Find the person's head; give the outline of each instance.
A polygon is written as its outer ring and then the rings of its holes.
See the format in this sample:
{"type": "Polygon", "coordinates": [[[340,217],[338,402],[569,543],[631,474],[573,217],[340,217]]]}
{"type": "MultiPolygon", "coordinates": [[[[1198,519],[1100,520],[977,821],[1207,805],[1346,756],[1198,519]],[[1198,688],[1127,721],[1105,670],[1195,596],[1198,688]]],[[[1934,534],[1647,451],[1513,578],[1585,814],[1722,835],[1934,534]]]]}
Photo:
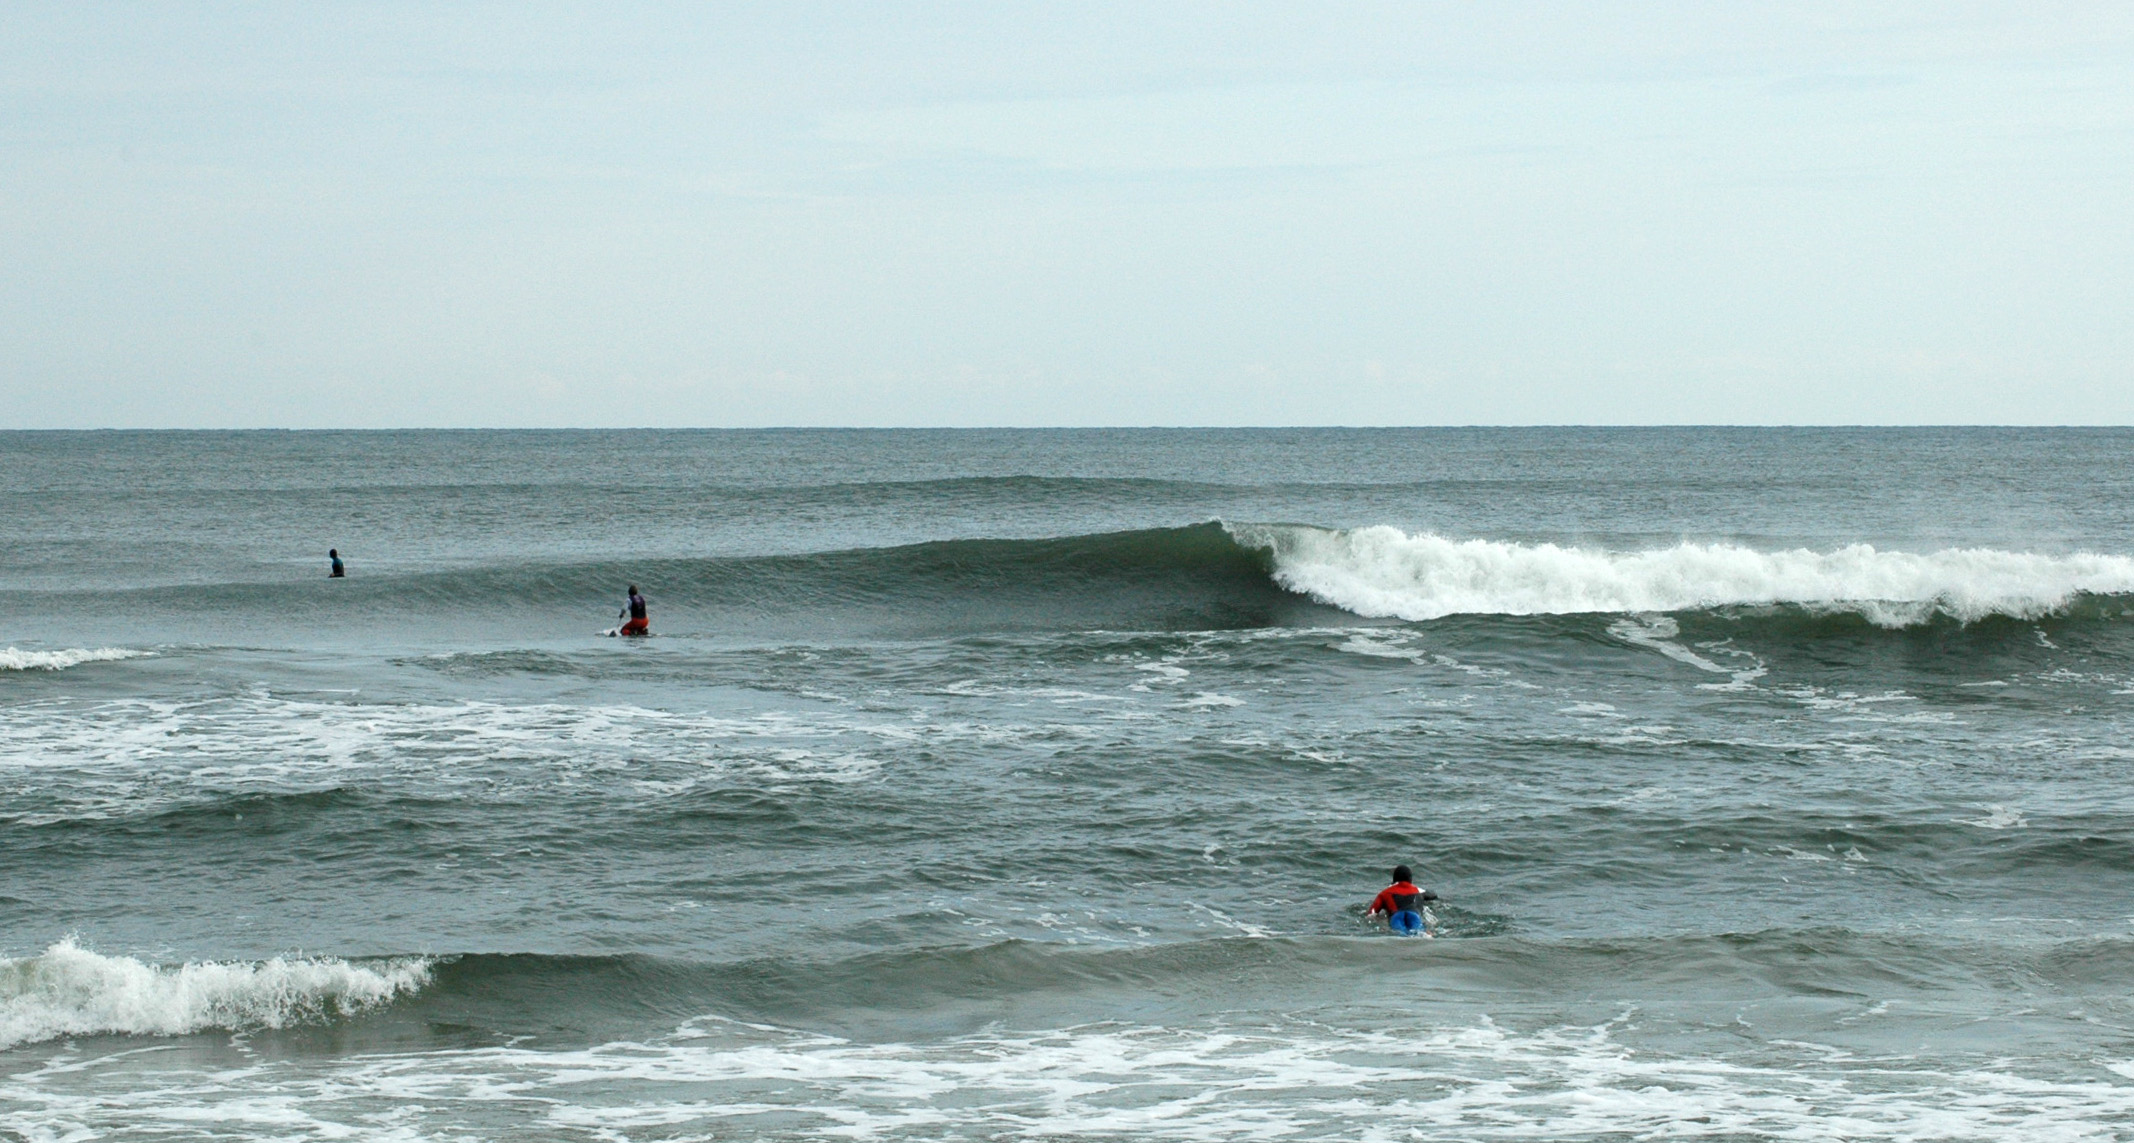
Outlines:
{"type": "Polygon", "coordinates": [[[633,595],[638,594],[639,589],[637,585],[631,583],[628,588],[628,594],[633,595]]]}
{"type": "Polygon", "coordinates": [[[329,548],[329,557],[337,559],[338,557],[338,553],[337,549],[329,548]]]}
{"type": "Polygon", "coordinates": [[[1392,871],[1392,877],[1395,882],[1411,882],[1413,875],[1412,871],[1406,864],[1395,867],[1392,871]]]}

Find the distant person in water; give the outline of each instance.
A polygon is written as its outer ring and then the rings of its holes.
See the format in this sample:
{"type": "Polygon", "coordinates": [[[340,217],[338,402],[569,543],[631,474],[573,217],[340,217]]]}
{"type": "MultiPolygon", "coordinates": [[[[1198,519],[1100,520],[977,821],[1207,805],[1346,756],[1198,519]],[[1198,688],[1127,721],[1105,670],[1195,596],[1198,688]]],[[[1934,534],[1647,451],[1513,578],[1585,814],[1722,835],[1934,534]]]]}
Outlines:
{"type": "Polygon", "coordinates": [[[344,565],[336,549],[329,549],[330,567],[329,578],[345,578],[345,570],[344,565]]]}
{"type": "Polygon", "coordinates": [[[1392,869],[1392,884],[1378,894],[1367,910],[1367,917],[1386,915],[1391,931],[1406,935],[1425,934],[1425,922],[1421,909],[1423,903],[1436,900],[1438,896],[1433,892],[1421,889],[1412,883],[1413,874],[1409,867],[1402,865],[1392,869]]]}
{"type": "Polygon", "coordinates": [[[628,598],[625,608],[619,613],[618,618],[627,617],[627,622],[617,629],[617,634],[623,636],[643,636],[649,634],[648,606],[637,585],[631,584],[628,589],[628,598]]]}

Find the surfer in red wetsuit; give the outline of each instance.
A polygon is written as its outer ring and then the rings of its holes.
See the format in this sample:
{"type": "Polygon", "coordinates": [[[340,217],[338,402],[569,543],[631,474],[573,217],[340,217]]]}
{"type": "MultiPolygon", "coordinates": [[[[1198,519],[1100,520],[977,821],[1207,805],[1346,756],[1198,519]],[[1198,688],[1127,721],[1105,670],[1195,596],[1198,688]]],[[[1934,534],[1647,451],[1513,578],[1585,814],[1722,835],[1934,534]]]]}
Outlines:
{"type": "Polygon", "coordinates": [[[1389,927],[1395,932],[1411,936],[1425,931],[1425,923],[1421,910],[1422,903],[1437,900],[1437,895],[1433,892],[1421,889],[1412,883],[1413,874],[1409,867],[1402,865],[1392,869],[1393,883],[1379,893],[1370,904],[1366,916],[1373,917],[1383,914],[1387,916],[1389,927]]]}
{"type": "Polygon", "coordinates": [[[618,617],[628,616],[627,622],[617,629],[616,633],[622,636],[643,636],[649,634],[648,604],[636,585],[630,584],[628,590],[628,599],[625,607],[618,617]]]}

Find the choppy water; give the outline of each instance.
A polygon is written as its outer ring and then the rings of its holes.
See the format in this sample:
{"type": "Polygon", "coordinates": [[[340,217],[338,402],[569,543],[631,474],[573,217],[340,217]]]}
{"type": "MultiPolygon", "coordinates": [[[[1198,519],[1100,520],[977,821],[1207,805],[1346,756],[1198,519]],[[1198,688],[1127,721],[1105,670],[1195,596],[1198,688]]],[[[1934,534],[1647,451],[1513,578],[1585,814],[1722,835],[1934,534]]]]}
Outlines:
{"type": "Polygon", "coordinates": [[[1685,430],[202,434],[0,434],[0,1127],[26,1139],[1260,1138],[2134,1139],[2134,432],[1685,430]],[[1442,894],[1437,941],[1394,939],[1357,916],[1397,860],[1442,894]],[[602,639],[629,581],[652,597],[655,640],[602,639]],[[347,557],[350,579],[324,578],[327,546],[347,557]]]}

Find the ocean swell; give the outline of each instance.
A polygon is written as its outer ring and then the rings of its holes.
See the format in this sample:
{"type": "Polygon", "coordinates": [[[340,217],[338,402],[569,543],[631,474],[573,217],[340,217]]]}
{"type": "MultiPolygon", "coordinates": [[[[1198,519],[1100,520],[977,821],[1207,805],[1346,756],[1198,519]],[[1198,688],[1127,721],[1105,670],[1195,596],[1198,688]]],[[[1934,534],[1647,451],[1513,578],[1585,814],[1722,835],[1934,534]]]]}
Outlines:
{"type": "Polygon", "coordinates": [[[152,965],[131,957],[102,955],[80,947],[72,939],[58,942],[36,957],[0,958],[0,1049],[64,1036],[100,1034],[178,1035],[212,1029],[278,1028],[351,1015],[373,1009],[421,988],[430,979],[430,962],[416,957],[363,964],[332,958],[278,958],[257,962],[196,962],[175,966],[152,965]]]}
{"type": "MultiPolygon", "coordinates": [[[[273,615],[273,623],[457,623],[482,615],[522,631],[587,630],[612,618],[615,597],[629,582],[645,585],[658,631],[713,630],[740,635],[905,634],[1025,630],[1191,630],[1337,624],[1348,615],[1419,622],[1457,615],[1657,614],[1732,607],[1789,607],[1815,614],[1848,614],[1891,629],[1948,617],[1966,624],[1993,616],[2033,619],[2068,608],[2079,599],[2134,594],[2134,557],[2098,553],[2048,554],[1975,547],[1914,554],[1855,544],[1828,550],[1761,550],[1733,543],[1689,543],[1638,552],[1484,539],[1458,540],[1386,526],[1341,530],[1302,525],[1209,522],[1187,526],[1041,538],[943,540],[893,547],[769,555],[541,563],[277,584],[208,584],[102,593],[95,603],[105,613],[273,615]]],[[[0,670],[50,669],[145,654],[116,648],[38,651],[0,650],[0,670]]],[[[22,606],[44,606],[42,593],[22,592],[22,606]]]]}
{"type": "Polygon", "coordinates": [[[2134,593],[2134,557],[2083,553],[2061,556],[1987,549],[1949,549],[1926,554],[1882,551],[1863,543],[1824,552],[1801,549],[1769,552],[1723,543],[1681,543],[1669,548],[1632,552],[1483,540],[1455,540],[1383,526],[1340,531],[1302,526],[1233,525],[1230,530],[1240,543],[1272,553],[1275,581],[1283,587],[1365,617],[1429,620],[1459,614],[1659,613],[1744,605],[1796,605],[1814,611],[1853,612],[1878,625],[1892,628],[1918,624],[1942,614],[1966,623],[1997,615],[2032,619],[2064,608],[2080,596],[2134,593]]]}
{"type": "MultiPolygon", "coordinates": [[[[650,558],[624,561],[514,563],[508,566],[274,583],[215,583],[96,593],[95,605],[103,614],[144,614],[159,621],[178,616],[270,617],[273,629],[332,622],[377,627],[406,621],[425,627],[502,619],[519,632],[585,631],[612,624],[616,599],[627,583],[641,584],[650,599],[656,633],[707,629],[742,635],[900,634],[1006,630],[1221,629],[1337,619],[1339,613],[1280,588],[1270,579],[1267,553],[1240,545],[1218,522],[1191,526],[1031,539],[957,539],[881,548],[750,556],[650,558]]],[[[46,593],[0,591],[24,609],[42,609],[56,602],[46,593]]]]}

